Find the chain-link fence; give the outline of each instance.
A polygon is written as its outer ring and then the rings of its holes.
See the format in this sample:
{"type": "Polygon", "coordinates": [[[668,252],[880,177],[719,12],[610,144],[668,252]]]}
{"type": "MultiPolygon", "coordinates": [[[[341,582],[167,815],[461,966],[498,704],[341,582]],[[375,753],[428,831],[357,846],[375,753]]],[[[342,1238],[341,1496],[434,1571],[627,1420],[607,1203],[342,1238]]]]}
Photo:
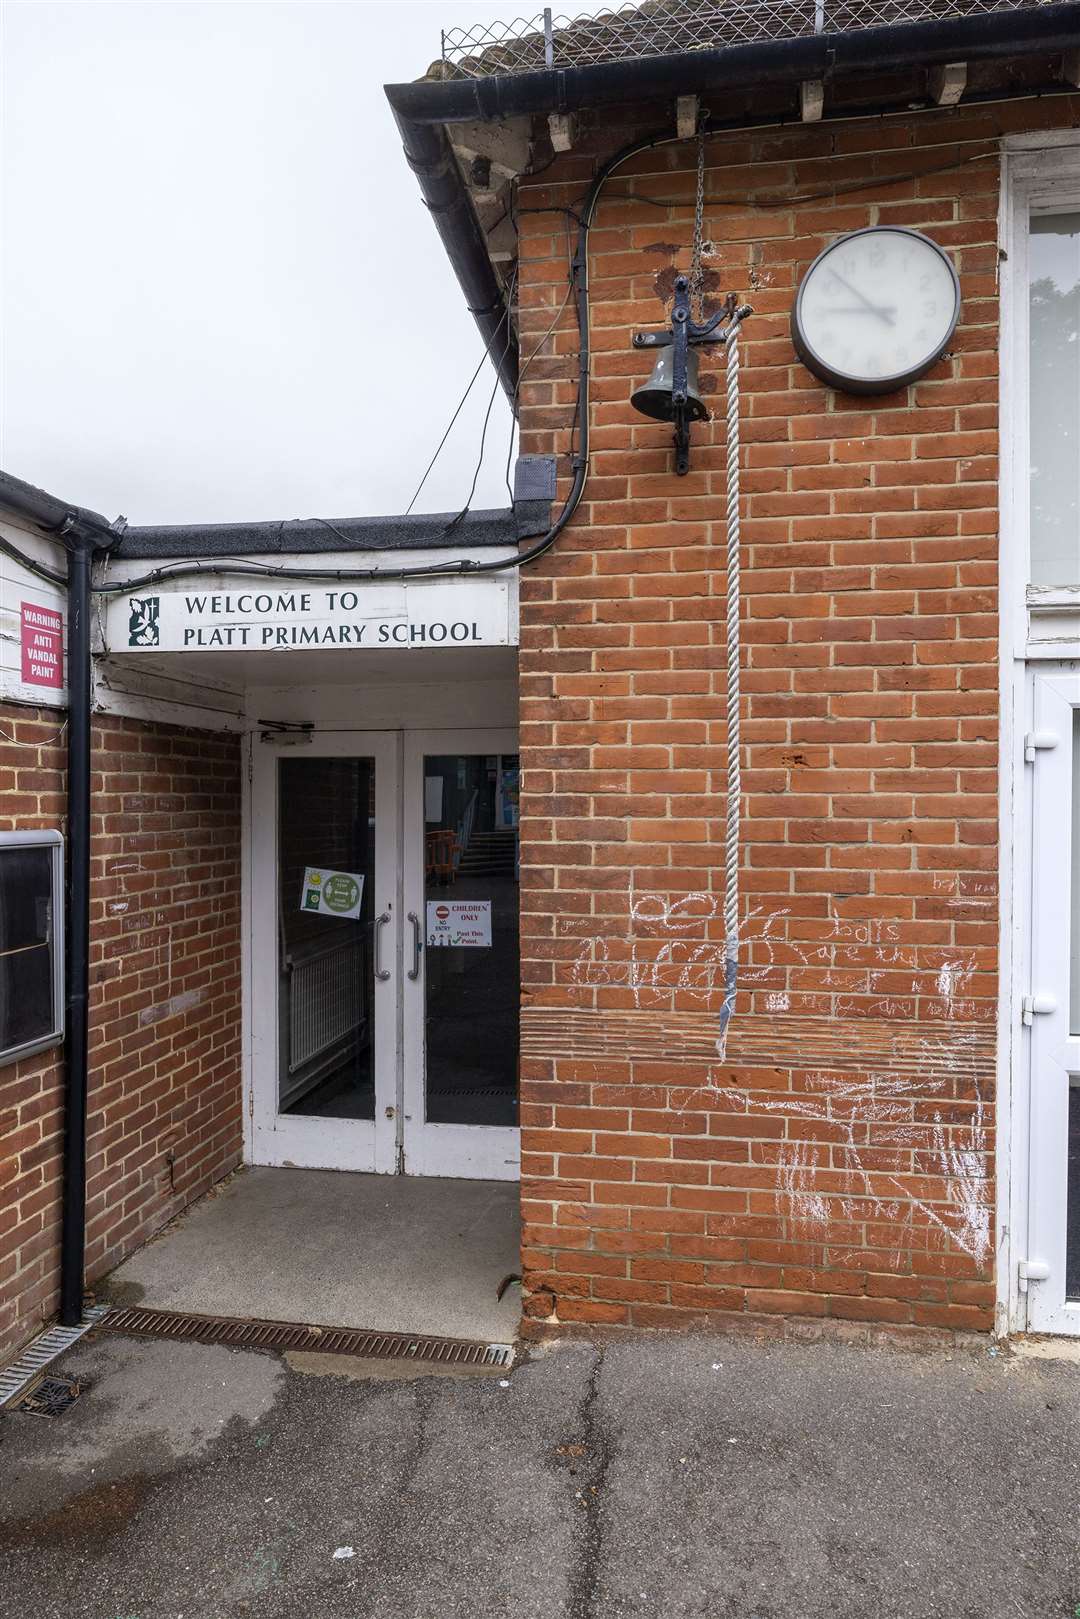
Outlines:
{"type": "Polygon", "coordinates": [[[547,10],[530,18],[443,30],[440,68],[444,77],[476,77],[530,72],[706,50],[729,45],[787,39],[931,19],[975,16],[1048,4],[1052,0],[726,0],[645,0],[645,4],[623,7],[590,16],[566,16],[547,10]]]}

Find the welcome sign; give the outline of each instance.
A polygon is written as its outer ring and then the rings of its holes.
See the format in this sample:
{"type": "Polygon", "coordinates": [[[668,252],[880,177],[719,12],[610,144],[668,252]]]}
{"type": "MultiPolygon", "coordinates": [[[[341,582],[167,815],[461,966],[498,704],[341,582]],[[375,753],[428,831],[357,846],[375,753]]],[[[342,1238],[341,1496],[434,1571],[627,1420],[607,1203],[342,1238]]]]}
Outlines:
{"type": "Polygon", "coordinates": [[[105,611],[105,640],[109,652],[284,650],[319,648],[402,648],[514,644],[517,638],[508,579],[497,577],[431,582],[376,582],[365,586],[259,583],[213,588],[156,589],[111,597],[105,611]]]}

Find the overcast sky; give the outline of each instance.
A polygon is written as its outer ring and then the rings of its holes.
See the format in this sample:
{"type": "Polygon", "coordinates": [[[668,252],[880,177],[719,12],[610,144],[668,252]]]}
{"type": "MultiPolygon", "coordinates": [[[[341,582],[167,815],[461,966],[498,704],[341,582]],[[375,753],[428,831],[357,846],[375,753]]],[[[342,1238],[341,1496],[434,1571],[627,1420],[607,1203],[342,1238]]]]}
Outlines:
{"type": "MultiPolygon", "coordinates": [[[[419,77],[440,51],[440,27],[532,13],[532,4],[405,3],[130,0],[126,3],[7,0],[3,8],[3,234],[1,463],[4,469],[76,503],[142,523],[403,512],[481,352],[480,341],[401,150],[382,84],[419,77]]],[[[494,373],[486,369],[416,507],[456,511],[467,495],[494,373]]],[[[510,413],[499,389],[475,505],[505,505],[510,413]]]]}

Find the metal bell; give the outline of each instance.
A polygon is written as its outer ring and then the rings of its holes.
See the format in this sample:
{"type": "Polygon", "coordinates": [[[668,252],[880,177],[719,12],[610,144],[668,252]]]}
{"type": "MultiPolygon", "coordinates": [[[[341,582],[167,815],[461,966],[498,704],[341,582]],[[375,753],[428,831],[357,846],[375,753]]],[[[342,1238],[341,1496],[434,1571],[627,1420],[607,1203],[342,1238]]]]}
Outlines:
{"type": "MultiPolygon", "coordinates": [[[[675,419],[676,412],[672,402],[674,349],[670,344],[660,349],[650,380],[631,394],[631,403],[635,409],[646,416],[659,421],[671,421],[675,419]]],[[[687,400],[683,408],[685,421],[696,421],[705,419],[708,413],[698,388],[698,354],[691,348],[687,355],[687,400]]]]}

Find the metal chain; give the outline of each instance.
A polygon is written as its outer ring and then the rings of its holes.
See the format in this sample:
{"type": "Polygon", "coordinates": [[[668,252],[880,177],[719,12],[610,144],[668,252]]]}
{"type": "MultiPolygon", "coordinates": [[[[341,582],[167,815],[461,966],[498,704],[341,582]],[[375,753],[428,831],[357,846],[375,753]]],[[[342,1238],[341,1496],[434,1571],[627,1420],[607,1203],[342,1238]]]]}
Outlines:
{"type": "Polygon", "coordinates": [[[696,197],[693,239],[689,275],[689,287],[691,306],[691,318],[700,323],[704,321],[704,275],[702,263],[705,162],[705,120],[703,115],[699,124],[698,141],[696,197]]]}

